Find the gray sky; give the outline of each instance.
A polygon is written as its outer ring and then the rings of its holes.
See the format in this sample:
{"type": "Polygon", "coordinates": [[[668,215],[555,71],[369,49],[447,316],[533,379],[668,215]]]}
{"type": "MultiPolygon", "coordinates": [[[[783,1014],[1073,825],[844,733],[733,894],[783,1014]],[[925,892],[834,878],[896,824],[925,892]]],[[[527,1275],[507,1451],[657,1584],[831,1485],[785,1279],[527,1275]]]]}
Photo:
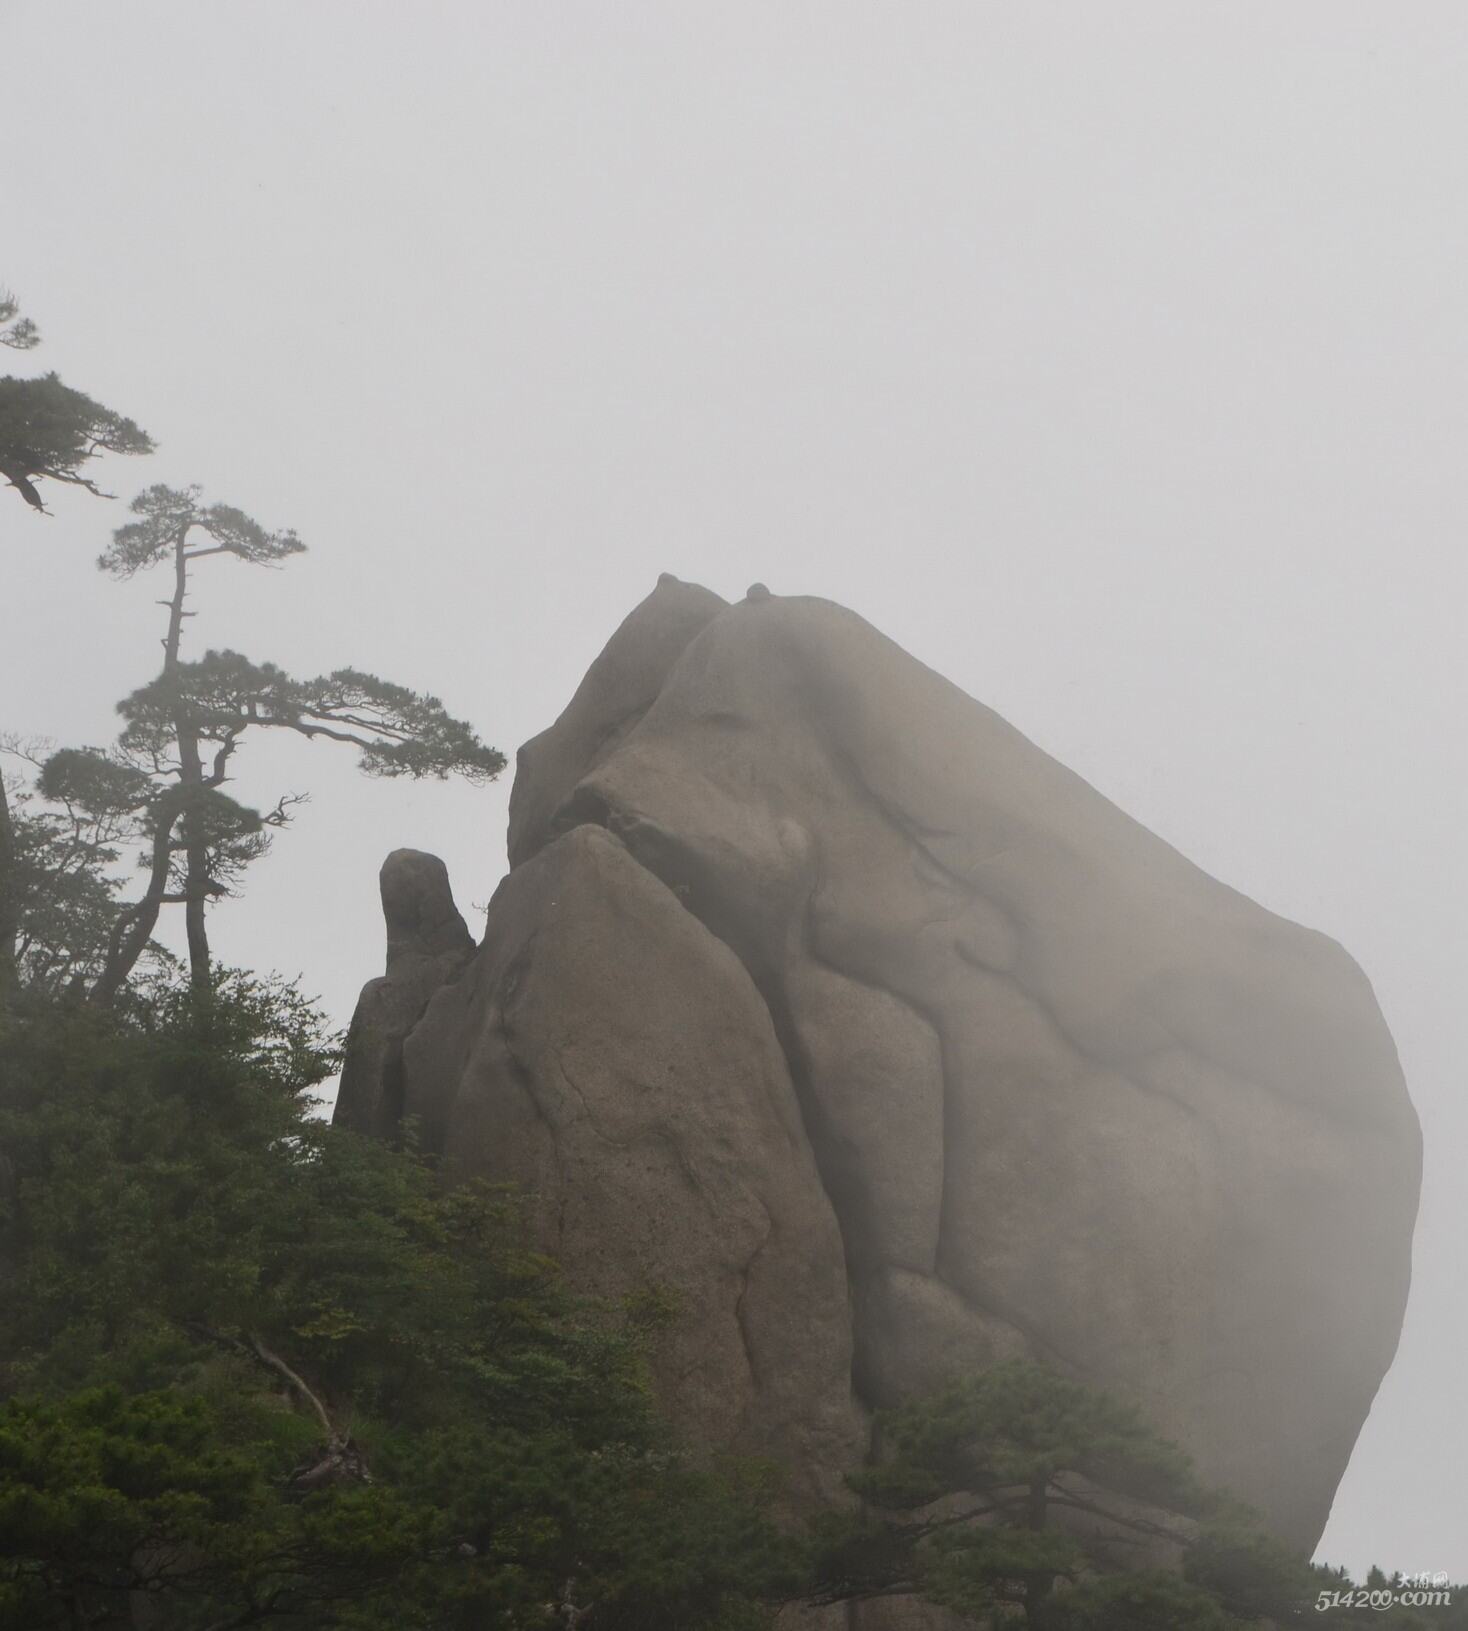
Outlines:
{"type": "MultiPolygon", "coordinates": [[[[313,673],[349,662],[435,692],[508,752],[554,717],[608,633],[663,569],[737,596],[751,580],[847,603],[1011,721],[1219,878],[1344,942],[1370,973],[1397,1038],[1426,1134],[1426,1186],[1404,1342],[1339,1495],[1322,1556],[1467,1577],[1464,1269],[1465,683],[1464,445],[1468,445],[1468,9],[1456,0],[1137,0],[993,1],[627,0],[596,4],[0,0],[5,220],[0,269],[47,339],[15,372],[50,369],[147,426],[163,451],[105,472],[124,498],[149,481],[188,482],[301,534],[312,552],[276,574],[208,561],[188,636],[313,673]]],[[[328,748],[257,747],[241,765],[242,797],[310,787],[314,799],[212,931],[225,959],[300,973],[342,1021],[383,952],[374,873],[395,844],[442,853],[467,914],[501,875],[507,791],[367,782],[328,748]]],[[[0,491],[0,726],[81,742],[111,735],[110,703],[153,671],[160,583],[107,581],[91,565],[123,508],[53,489],[49,522],[0,491]]]]}

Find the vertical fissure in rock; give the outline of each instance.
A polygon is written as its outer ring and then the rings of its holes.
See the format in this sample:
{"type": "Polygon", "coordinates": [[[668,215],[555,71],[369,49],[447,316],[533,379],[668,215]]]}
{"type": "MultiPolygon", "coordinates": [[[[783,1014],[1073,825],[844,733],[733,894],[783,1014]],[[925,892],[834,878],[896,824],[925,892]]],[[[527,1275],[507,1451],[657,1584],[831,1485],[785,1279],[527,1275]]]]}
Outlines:
{"type": "MultiPolygon", "coordinates": [[[[560,812],[555,825],[560,833],[579,825],[599,826],[620,840],[631,857],[671,892],[682,908],[737,959],[764,1008],[791,1082],[802,1128],[821,1185],[837,1225],[845,1264],[848,1316],[854,1321],[856,1268],[853,1264],[851,1214],[855,1202],[839,1175],[832,1172],[828,1153],[834,1144],[834,1134],[814,1092],[809,1067],[783,989],[768,959],[758,951],[756,941],[722,913],[711,909],[716,896],[706,884],[700,888],[695,868],[671,864],[671,848],[657,846],[655,833],[645,824],[621,817],[599,793],[582,786],[560,812]]],[[[856,1331],[851,1331],[853,1396],[866,1408],[874,1408],[857,1384],[856,1331]]],[[[809,891],[800,920],[808,918],[809,891]]]]}

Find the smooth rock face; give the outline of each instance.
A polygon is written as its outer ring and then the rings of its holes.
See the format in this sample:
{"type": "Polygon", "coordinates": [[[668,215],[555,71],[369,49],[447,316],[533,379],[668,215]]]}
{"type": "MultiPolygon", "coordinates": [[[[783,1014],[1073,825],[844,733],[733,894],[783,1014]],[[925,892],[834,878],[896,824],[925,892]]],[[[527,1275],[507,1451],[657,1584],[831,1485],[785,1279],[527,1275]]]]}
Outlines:
{"type": "Polygon", "coordinates": [[[510,801],[508,847],[512,867],[529,858],[541,845],[560,806],[590,768],[605,758],[655,701],[672,667],[694,636],[725,608],[725,601],[711,592],[663,573],[655,592],[632,611],[592,666],[572,700],[555,725],[520,747],[510,801]]]}
{"type": "MultiPolygon", "coordinates": [[[[1203,1475],[1258,1505],[1282,1539],[1311,1548],[1401,1328],[1418,1186],[1421,1142],[1391,1041],[1364,975],[1341,949],[1214,881],[1003,722],[849,613],[824,601],[753,594],[738,606],[667,579],[623,624],[558,722],[523,753],[512,806],[511,873],[493,903],[487,942],[465,975],[438,993],[403,1047],[403,1103],[463,1168],[522,1180],[538,1194],[545,1237],[588,1282],[609,1289],[647,1274],[692,1288],[685,1372],[668,1370],[668,1396],[692,1429],[722,1442],[783,1444],[811,1489],[831,1487],[863,1407],[886,1403],[962,1369],[1025,1353],[1133,1400],[1195,1455],[1203,1475]],[[769,1282],[758,1305],[748,1262],[766,1214],[769,1282]]],[[[382,1098],[365,1066],[344,1082],[345,1117],[382,1098]]]]}
{"type": "Polygon", "coordinates": [[[403,1113],[402,1043],[421,1016],[434,990],[460,973],[474,951],[472,938],[454,903],[447,871],[440,858],[411,848],[393,851],[381,867],[379,882],[387,933],[386,972],[363,987],[349,1030],[335,1120],[360,1131],[391,1137],[403,1113]]]}
{"type": "Polygon", "coordinates": [[[406,1111],[421,1117],[426,1143],[445,1152],[452,1172],[514,1184],[531,1196],[536,1235],[588,1291],[609,1297],[656,1285],[675,1292],[679,1311],[658,1354],[664,1394],[703,1442],[788,1461],[796,1503],[837,1495],[842,1471],[860,1463],[866,1436],[850,1391],[851,1325],[841,1237],[807,1142],[789,1072],[763,1004],[739,961],[608,833],[581,826],[506,878],[491,905],[487,938],[467,976],[439,992],[405,1047],[406,1111]]]}

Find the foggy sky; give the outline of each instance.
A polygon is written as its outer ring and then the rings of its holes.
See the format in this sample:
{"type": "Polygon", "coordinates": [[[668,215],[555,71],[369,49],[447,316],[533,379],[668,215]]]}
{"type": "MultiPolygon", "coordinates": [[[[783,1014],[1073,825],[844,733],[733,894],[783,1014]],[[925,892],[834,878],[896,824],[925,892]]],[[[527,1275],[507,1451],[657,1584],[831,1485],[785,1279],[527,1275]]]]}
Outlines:
{"type": "MultiPolygon", "coordinates": [[[[843,601],[1004,716],[1206,869],[1273,909],[1338,937],[1368,970],[1395,1033],[1427,1139],[1413,1297],[1401,1349],[1343,1484],[1321,1556],[1467,1577],[1464,1266],[1465,683],[1465,363],[1468,359],[1468,9],[1453,0],[1170,0],[1046,3],[701,0],[420,4],[0,1],[1,276],[44,330],[45,348],[0,367],[61,377],[142,422],[162,451],[102,472],[114,492],[193,481],[311,546],[280,573],[202,562],[190,650],[229,645],[309,674],[350,663],[435,692],[507,752],[551,721],[616,623],[665,569],[737,598],[750,581],[843,601]]],[[[472,927],[502,870],[507,789],[366,782],[343,753],[290,741],[242,751],[238,793],[258,804],[309,787],[313,800],[211,930],[225,960],[300,974],[340,1021],[383,955],[375,869],[401,843],[443,854],[472,927]]],[[[156,667],[160,581],[113,584],[91,564],[124,509],[51,487],[49,521],[0,488],[0,728],[100,743],[114,731],[110,705],[156,667]]]]}

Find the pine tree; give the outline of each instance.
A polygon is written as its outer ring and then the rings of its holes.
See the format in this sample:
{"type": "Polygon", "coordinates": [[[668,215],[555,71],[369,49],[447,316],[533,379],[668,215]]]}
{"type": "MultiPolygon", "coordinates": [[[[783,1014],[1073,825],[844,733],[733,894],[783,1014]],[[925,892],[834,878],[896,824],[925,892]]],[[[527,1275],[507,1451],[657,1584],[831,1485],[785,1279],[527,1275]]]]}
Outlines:
{"type": "Polygon", "coordinates": [[[114,749],[65,750],[48,761],[39,780],[41,794],[132,825],[143,844],[147,883],[142,895],[117,913],[90,1000],[103,1006],[113,1001],[150,943],[163,907],[184,905],[191,978],[200,990],[209,982],[208,905],[231,892],[246,867],[266,851],[271,831],[287,824],[296,799],[286,795],[265,814],[242,804],[225,791],[242,740],[255,731],[279,730],[356,747],[364,773],[375,776],[495,778],[506,763],[501,752],[482,743],[468,724],[448,714],[438,699],[353,668],[303,680],[232,651],[207,651],[201,659],[185,660],[182,649],[191,574],[201,560],[222,555],[254,565],[277,565],[305,548],[292,530],[269,531],[236,507],[204,503],[197,487],[180,490],[158,485],[145,490],[130,506],[136,519],[117,529],[98,565],[123,580],[162,564],[172,569],[159,675],[118,704],[126,725],[114,749]]]}
{"type": "MultiPolygon", "coordinates": [[[[46,479],[82,487],[97,496],[108,497],[83,473],[83,468],[104,451],[128,456],[153,452],[153,440],[134,422],[62,383],[54,372],[37,379],[0,378],[0,473],[36,512],[47,513],[36,481],[46,479]]],[[[40,333],[34,321],[21,315],[15,296],[0,289],[0,347],[24,352],[40,344],[40,333]]]]}
{"type": "Polygon", "coordinates": [[[83,393],[65,385],[54,372],[35,379],[0,377],[0,472],[36,512],[47,513],[37,482],[44,479],[84,488],[95,496],[110,497],[83,470],[102,453],[134,455],[154,452],[153,440],[132,420],[106,408],[83,393]]]}

